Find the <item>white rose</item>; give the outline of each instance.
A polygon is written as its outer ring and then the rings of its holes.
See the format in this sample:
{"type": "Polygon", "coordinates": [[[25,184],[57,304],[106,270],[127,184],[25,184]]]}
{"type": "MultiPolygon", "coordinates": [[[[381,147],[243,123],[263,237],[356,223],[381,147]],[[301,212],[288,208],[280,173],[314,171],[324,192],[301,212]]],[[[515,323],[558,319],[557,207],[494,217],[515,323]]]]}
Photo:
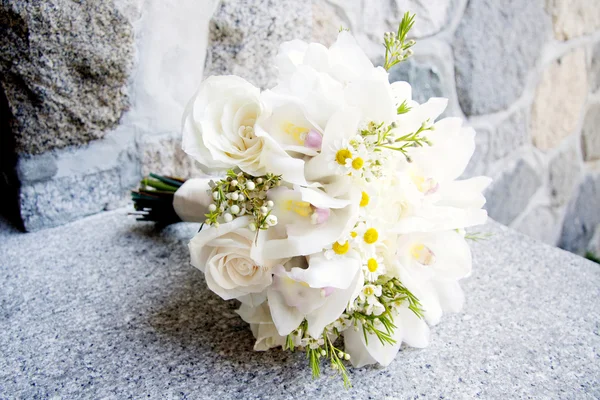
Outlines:
{"type": "Polygon", "coordinates": [[[183,115],[183,150],[207,169],[227,169],[238,167],[245,172],[258,176],[264,172],[260,165],[260,158],[263,147],[264,141],[255,134],[254,125],[263,112],[263,107],[260,101],[260,90],[242,78],[235,76],[212,76],[205,80],[198,91],[192,98],[183,115]]]}
{"type": "Polygon", "coordinates": [[[218,227],[208,227],[196,234],[189,244],[192,265],[204,272],[206,281],[209,288],[225,300],[236,298],[246,303],[253,305],[259,304],[265,299],[266,295],[261,293],[272,283],[272,277],[271,268],[278,260],[264,260],[262,256],[265,235],[259,235],[256,241],[256,232],[251,232],[247,227],[250,222],[250,217],[240,217],[229,223],[223,224],[218,227]]]}

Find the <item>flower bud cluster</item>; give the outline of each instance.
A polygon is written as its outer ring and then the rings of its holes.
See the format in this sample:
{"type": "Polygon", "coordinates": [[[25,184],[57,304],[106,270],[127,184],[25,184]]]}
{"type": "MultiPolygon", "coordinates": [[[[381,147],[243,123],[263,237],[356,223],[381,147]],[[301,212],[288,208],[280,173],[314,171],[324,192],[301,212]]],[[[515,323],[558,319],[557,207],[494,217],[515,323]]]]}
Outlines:
{"type": "Polygon", "coordinates": [[[250,230],[255,231],[277,225],[277,217],[271,213],[275,203],[267,198],[268,189],[279,186],[281,182],[280,176],[269,174],[257,177],[241,172],[229,170],[226,178],[216,182],[210,181],[211,193],[214,202],[209,206],[206,216],[205,224],[217,227],[222,223],[228,223],[236,218],[248,215],[253,216],[252,221],[248,226],[250,230]]]}

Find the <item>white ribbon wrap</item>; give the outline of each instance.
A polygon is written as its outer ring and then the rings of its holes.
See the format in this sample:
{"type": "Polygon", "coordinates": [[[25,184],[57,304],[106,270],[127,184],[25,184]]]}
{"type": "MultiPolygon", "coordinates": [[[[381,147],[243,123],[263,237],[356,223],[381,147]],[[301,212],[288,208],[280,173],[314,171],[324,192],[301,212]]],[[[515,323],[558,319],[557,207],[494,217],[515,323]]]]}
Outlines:
{"type": "Polygon", "coordinates": [[[213,201],[210,191],[209,183],[212,178],[194,178],[186,181],[174,194],[173,205],[175,211],[182,221],[189,222],[201,222],[205,221],[209,206],[213,201]]]}

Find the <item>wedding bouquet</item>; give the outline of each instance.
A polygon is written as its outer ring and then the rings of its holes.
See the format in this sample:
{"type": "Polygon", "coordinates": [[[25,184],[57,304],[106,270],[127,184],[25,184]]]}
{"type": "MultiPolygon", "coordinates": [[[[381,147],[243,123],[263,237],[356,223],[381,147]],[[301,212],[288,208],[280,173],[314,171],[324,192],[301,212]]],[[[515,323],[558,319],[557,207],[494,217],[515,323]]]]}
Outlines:
{"type": "Polygon", "coordinates": [[[406,38],[415,18],[406,13],[397,32],[384,34],[385,57],[383,67],[374,67],[348,31],[341,31],[332,47],[296,40],[282,44],[275,61],[279,73],[277,86],[264,92],[238,76],[213,76],[206,79],[188,105],[183,118],[183,149],[212,176],[184,181],[155,175],[143,182],[143,188],[133,196],[144,218],[203,222],[200,230],[189,243],[192,265],[204,272],[208,288],[225,300],[236,299],[242,302],[237,314],[251,326],[257,352],[279,346],[290,351],[301,347],[306,353],[314,376],[319,376],[321,360],[328,360],[348,384],[345,361],[357,367],[377,363],[386,366],[393,360],[402,343],[415,347],[428,346],[431,326],[439,322],[443,312],[457,312],[465,300],[458,281],[471,273],[471,255],[463,228],[486,222],[482,191],[491,181],[484,176],[458,181],[474,150],[474,130],[463,127],[460,118],[446,118],[436,121],[447,105],[447,99],[433,98],[421,105],[412,100],[408,82],[389,83],[387,70],[410,56],[413,41],[406,38]]]}

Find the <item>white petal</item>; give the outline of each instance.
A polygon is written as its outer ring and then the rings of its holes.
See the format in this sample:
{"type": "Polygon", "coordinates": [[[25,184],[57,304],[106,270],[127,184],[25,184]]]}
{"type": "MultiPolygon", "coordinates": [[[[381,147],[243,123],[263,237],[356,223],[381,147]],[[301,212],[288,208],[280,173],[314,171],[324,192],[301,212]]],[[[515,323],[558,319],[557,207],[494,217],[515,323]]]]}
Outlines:
{"type": "Polygon", "coordinates": [[[367,365],[375,364],[377,361],[370,355],[364,342],[362,328],[359,322],[360,327],[358,331],[356,331],[351,327],[343,332],[344,342],[344,348],[345,352],[349,353],[351,357],[350,361],[354,367],[361,367],[367,365]]]}
{"type": "Polygon", "coordinates": [[[236,312],[244,321],[250,324],[273,323],[269,312],[269,308],[265,306],[250,306],[246,304],[242,304],[236,312]]]}
{"type": "Polygon", "coordinates": [[[465,299],[464,293],[457,281],[435,280],[433,283],[437,292],[438,297],[444,311],[456,313],[462,309],[465,299]]]}
{"type": "Polygon", "coordinates": [[[430,330],[426,322],[422,319],[418,317],[409,309],[404,307],[399,310],[398,309],[399,315],[393,319],[395,324],[398,318],[398,322],[402,327],[402,336],[403,342],[412,347],[423,348],[427,347],[430,342],[430,330]]]}
{"type": "Polygon", "coordinates": [[[485,204],[486,200],[482,192],[491,183],[492,179],[484,176],[480,176],[465,180],[453,181],[441,185],[437,193],[440,199],[436,203],[436,205],[441,206],[476,209],[480,208],[485,204]]]}
{"type": "Polygon", "coordinates": [[[359,278],[362,279],[362,274],[354,273],[354,280],[344,289],[335,289],[333,293],[327,297],[325,304],[316,310],[306,316],[308,324],[308,332],[313,338],[317,338],[322,334],[325,327],[339,318],[346,308],[351,300],[359,278]]]}
{"type": "Polygon", "coordinates": [[[331,260],[326,259],[322,252],[309,256],[309,267],[305,269],[299,268],[293,268],[290,272],[293,279],[305,282],[310,286],[315,288],[332,287],[344,289],[349,287],[356,279],[357,272],[360,268],[360,260],[352,258],[339,258],[331,260]]]}
{"type": "Polygon", "coordinates": [[[406,101],[408,102],[412,100],[412,90],[411,86],[408,82],[400,81],[395,82],[391,83],[392,92],[397,104],[399,105],[406,101]]]}
{"type": "Polygon", "coordinates": [[[273,288],[269,288],[267,294],[268,302],[272,318],[278,332],[282,336],[286,336],[294,330],[297,329],[304,319],[304,315],[297,310],[296,308],[287,306],[282,294],[273,288]]]}

